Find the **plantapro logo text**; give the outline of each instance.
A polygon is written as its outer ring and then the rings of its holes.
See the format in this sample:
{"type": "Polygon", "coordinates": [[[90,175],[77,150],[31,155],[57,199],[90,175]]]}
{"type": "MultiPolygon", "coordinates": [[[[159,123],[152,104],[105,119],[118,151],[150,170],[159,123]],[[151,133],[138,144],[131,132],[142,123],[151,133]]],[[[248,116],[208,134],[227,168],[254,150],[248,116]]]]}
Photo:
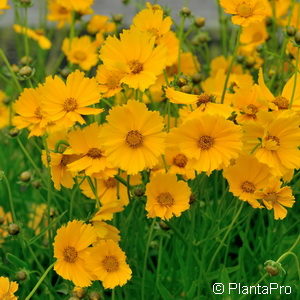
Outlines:
{"type": "Polygon", "coordinates": [[[267,285],[262,285],[258,284],[254,286],[250,286],[244,285],[240,283],[230,283],[226,284],[220,283],[216,283],[212,285],[212,290],[214,294],[225,295],[273,295],[288,295],[292,294],[292,287],[290,286],[284,286],[280,285],[277,283],[270,283],[267,285]]]}

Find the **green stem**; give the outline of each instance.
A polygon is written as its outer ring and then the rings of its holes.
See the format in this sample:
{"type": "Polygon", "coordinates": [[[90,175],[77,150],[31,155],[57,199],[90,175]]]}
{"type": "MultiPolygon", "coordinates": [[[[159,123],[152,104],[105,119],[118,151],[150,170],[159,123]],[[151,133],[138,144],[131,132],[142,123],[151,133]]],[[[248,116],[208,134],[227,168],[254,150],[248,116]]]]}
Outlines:
{"type": "Polygon", "coordinates": [[[297,51],[296,62],[296,66],[294,82],[292,94],[291,99],[289,105],[289,109],[293,108],[292,107],[295,95],[296,88],[297,86],[298,72],[299,56],[300,52],[300,48],[298,48],[297,51]]]}
{"type": "Polygon", "coordinates": [[[29,300],[34,295],[36,291],[44,280],[49,272],[50,272],[54,265],[54,263],[50,265],[41,277],[37,283],[29,294],[25,299],[25,300],[29,300]]]}
{"type": "Polygon", "coordinates": [[[22,88],[16,76],[16,75],[12,69],[12,68],[3,50],[1,48],[0,51],[0,59],[1,57],[3,61],[11,74],[13,81],[14,81],[17,88],[20,93],[22,92],[22,88]]]}
{"type": "Polygon", "coordinates": [[[181,71],[181,54],[183,38],[184,29],[185,17],[183,14],[181,17],[179,29],[179,37],[178,35],[179,41],[178,58],[178,73],[177,71],[178,75],[181,71]]]}
{"type": "Polygon", "coordinates": [[[24,46],[25,56],[29,57],[29,49],[28,34],[27,35],[28,27],[28,9],[26,6],[24,9],[24,24],[23,24],[25,29],[24,36],[24,46]]]}
{"type": "Polygon", "coordinates": [[[237,34],[236,42],[233,54],[230,65],[229,66],[227,73],[223,90],[221,98],[221,102],[223,105],[225,97],[225,96],[227,89],[230,75],[234,64],[237,56],[237,52],[240,44],[240,41],[241,27],[240,27],[237,34]]]}
{"type": "Polygon", "coordinates": [[[154,227],[156,221],[155,217],[152,222],[149,230],[148,239],[147,241],[146,248],[143,265],[142,281],[141,292],[141,300],[144,300],[145,298],[145,281],[147,266],[147,262],[149,250],[150,245],[152,238],[154,227]]]}
{"type": "Polygon", "coordinates": [[[15,212],[14,205],[12,197],[12,194],[9,182],[5,174],[3,174],[3,178],[7,188],[8,193],[8,197],[10,208],[12,214],[12,218],[14,223],[17,223],[16,213],[15,212]]]}
{"type": "Polygon", "coordinates": [[[115,177],[115,179],[125,186],[128,187],[128,182],[118,175],[113,176],[115,177]]]}

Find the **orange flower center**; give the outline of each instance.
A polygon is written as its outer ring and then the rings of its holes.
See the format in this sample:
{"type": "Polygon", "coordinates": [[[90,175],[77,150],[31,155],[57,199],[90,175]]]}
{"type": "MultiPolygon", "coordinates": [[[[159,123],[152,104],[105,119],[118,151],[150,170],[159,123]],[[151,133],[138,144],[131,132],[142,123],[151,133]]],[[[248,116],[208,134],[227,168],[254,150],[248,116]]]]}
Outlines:
{"type": "Polygon", "coordinates": [[[93,148],[89,149],[89,150],[87,154],[87,156],[92,158],[95,159],[100,159],[102,156],[102,151],[97,148],[93,148]]]}
{"type": "Polygon", "coordinates": [[[255,116],[258,111],[259,111],[257,107],[258,106],[252,105],[254,104],[249,104],[246,108],[246,114],[252,116],[254,115],[255,116]]]}
{"type": "Polygon", "coordinates": [[[172,196],[169,192],[162,192],[164,193],[160,193],[157,197],[157,202],[162,206],[166,207],[170,207],[175,204],[173,203],[175,202],[173,197],[172,196]]]}
{"type": "Polygon", "coordinates": [[[138,74],[143,71],[144,67],[143,68],[143,64],[142,64],[138,61],[136,60],[131,61],[129,63],[129,67],[132,74],[138,74]]]}
{"type": "Polygon", "coordinates": [[[215,141],[213,137],[209,136],[208,136],[204,135],[206,136],[201,136],[199,140],[198,141],[198,145],[201,150],[208,150],[213,146],[215,141]]]}
{"type": "Polygon", "coordinates": [[[74,58],[79,61],[81,62],[82,61],[86,60],[87,56],[85,52],[78,50],[74,52],[74,58]]]}
{"type": "Polygon", "coordinates": [[[78,253],[75,248],[71,246],[68,246],[64,249],[63,254],[64,260],[69,263],[75,263],[76,259],[77,261],[78,253]]]}
{"type": "Polygon", "coordinates": [[[188,161],[187,157],[183,154],[177,154],[173,159],[173,164],[181,168],[184,168],[186,165],[188,161]]]}
{"type": "Polygon", "coordinates": [[[58,10],[58,13],[61,14],[67,14],[70,12],[65,8],[66,7],[60,6],[58,10]]]}
{"type": "Polygon", "coordinates": [[[147,31],[153,35],[157,37],[159,36],[159,32],[157,28],[149,28],[147,31]]]}
{"type": "Polygon", "coordinates": [[[71,112],[76,110],[78,107],[78,105],[76,99],[75,99],[71,97],[72,98],[68,98],[64,101],[63,106],[63,110],[67,112],[71,112]]]}
{"type": "Polygon", "coordinates": [[[108,188],[113,188],[117,186],[117,180],[114,178],[110,178],[106,180],[104,180],[104,185],[108,188]]]}
{"type": "Polygon", "coordinates": [[[108,78],[106,84],[106,85],[110,91],[111,90],[118,88],[120,84],[120,78],[114,77],[112,76],[108,78]]]}
{"type": "Polygon", "coordinates": [[[288,99],[284,98],[286,97],[279,96],[278,98],[277,96],[273,102],[278,108],[280,110],[284,110],[289,108],[289,103],[288,99]]]}
{"type": "Polygon", "coordinates": [[[256,188],[255,189],[255,185],[252,182],[246,181],[241,184],[241,188],[243,191],[244,192],[252,194],[254,193],[256,188]]]}
{"type": "Polygon", "coordinates": [[[237,8],[237,14],[241,16],[242,17],[247,18],[251,16],[252,16],[253,12],[252,8],[247,2],[243,1],[237,8]]]}
{"type": "Polygon", "coordinates": [[[114,256],[107,256],[102,260],[102,264],[104,268],[107,272],[114,272],[118,271],[119,268],[119,264],[118,259],[114,256]]]}
{"type": "Polygon", "coordinates": [[[278,137],[270,135],[269,135],[265,138],[264,143],[264,147],[268,150],[277,150],[280,146],[280,139],[278,137]]]}
{"type": "Polygon", "coordinates": [[[143,143],[144,137],[143,139],[143,135],[138,131],[136,130],[132,130],[130,131],[129,131],[126,137],[126,143],[132,148],[136,148],[140,147],[143,143]]]}
{"type": "Polygon", "coordinates": [[[37,107],[34,112],[35,117],[39,119],[42,119],[43,117],[41,112],[41,108],[39,107],[37,107]]]}
{"type": "Polygon", "coordinates": [[[277,193],[273,192],[269,192],[271,193],[267,193],[264,198],[264,200],[268,201],[273,202],[273,203],[277,201],[278,197],[277,193]]]}
{"type": "Polygon", "coordinates": [[[211,102],[212,102],[213,97],[212,96],[205,93],[200,95],[199,96],[197,100],[197,104],[198,108],[201,104],[205,104],[211,102]]]}

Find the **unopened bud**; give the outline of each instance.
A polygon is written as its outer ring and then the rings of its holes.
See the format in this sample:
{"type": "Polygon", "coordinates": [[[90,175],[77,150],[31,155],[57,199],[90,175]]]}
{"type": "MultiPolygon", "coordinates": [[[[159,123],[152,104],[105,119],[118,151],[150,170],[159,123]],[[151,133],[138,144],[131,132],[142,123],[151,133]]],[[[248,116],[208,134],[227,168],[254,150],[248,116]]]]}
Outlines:
{"type": "Polygon", "coordinates": [[[202,17],[199,17],[195,19],[195,25],[199,28],[201,28],[205,25],[206,19],[202,17]]]}
{"type": "Polygon", "coordinates": [[[118,24],[122,23],[123,19],[124,16],[121,14],[116,14],[112,16],[112,20],[116,23],[118,24]]]}
{"type": "Polygon", "coordinates": [[[198,83],[202,80],[202,75],[199,73],[197,73],[193,75],[192,78],[193,83],[197,84],[198,83]]]}
{"type": "Polygon", "coordinates": [[[165,222],[161,220],[159,223],[159,225],[161,229],[166,231],[170,229],[170,228],[165,222]]]}
{"type": "Polygon", "coordinates": [[[89,299],[92,300],[100,300],[101,298],[101,297],[100,293],[94,291],[90,293],[89,294],[89,299]]]}
{"type": "Polygon", "coordinates": [[[138,197],[142,197],[145,193],[145,188],[143,187],[138,187],[134,189],[134,195],[138,197]]]}
{"type": "Polygon", "coordinates": [[[20,60],[20,64],[25,65],[31,64],[33,60],[30,56],[23,56],[20,60]]]}
{"type": "Polygon", "coordinates": [[[182,91],[180,92],[187,93],[191,93],[192,89],[193,88],[189,85],[186,85],[182,86],[180,90],[182,91]]]}
{"type": "Polygon", "coordinates": [[[296,35],[295,33],[295,41],[297,45],[300,45],[300,31],[297,31],[296,35]]]}
{"type": "Polygon", "coordinates": [[[18,271],[16,274],[16,277],[18,281],[22,281],[26,280],[27,276],[27,273],[25,271],[21,270],[22,271],[18,271]]]}
{"type": "Polygon", "coordinates": [[[26,182],[30,181],[30,180],[32,176],[31,172],[27,171],[25,171],[20,174],[20,179],[22,182],[26,182]]]}
{"type": "Polygon", "coordinates": [[[187,17],[191,15],[191,10],[187,7],[182,7],[180,11],[180,14],[185,17],[187,17]]]}
{"type": "Polygon", "coordinates": [[[291,26],[289,26],[286,28],[286,32],[289,37],[291,37],[295,36],[296,32],[297,32],[295,27],[291,26]]]}
{"type": "Polygon", "coordinates": [[[12,223],[10,224],[9,224],[8,228],[8,232],[9,234],[15,236],[13,235],[18,235],[20,231],[20,227],[16,224],[12,223]]]}
{"type": "Polygon", "coordinates": [[[19,71],[19,75],[22,77],[30,77],[32,75],[33,71],[33,69],[29,66],[26,66],[22,67],[19,71]]]}
{"type": "Polygon", "coordinates": [[[15,126],[13,129],[12,127],[9,131],[9,135],[12,137],[14,137],[18,136],[20,131],[15,126]]]}
{"type": "Polygon", "coordinates": [[[264,268],[267,273],[271,276],[277,276],[279,274],[285,273],[285,271],[279,262],[276,262],[272,260],[269,260],[264,263],[264,268]]]}

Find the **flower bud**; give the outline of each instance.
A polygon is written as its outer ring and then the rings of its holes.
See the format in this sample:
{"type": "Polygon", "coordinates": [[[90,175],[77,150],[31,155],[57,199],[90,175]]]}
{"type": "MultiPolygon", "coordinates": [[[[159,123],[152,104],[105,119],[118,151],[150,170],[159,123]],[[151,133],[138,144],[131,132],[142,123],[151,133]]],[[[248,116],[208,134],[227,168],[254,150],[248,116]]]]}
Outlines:
{"type": "Polygon", "coordinates": [[[9,234],[15,236],[13,235],[18,235],[20,231],[20,227],[16,224],[12,223],[10,224],[9,224],[8,228],[8,232],[9,234]]]}
{"type": "Polygon", "coordinates": [[[144,196],[145,192],[145,188],[143,187],[137,187],[136,189],[135,187],[134,194],[135,196],[140,197],[144,196]]]}
{"type": "Polygon", "coordinates": [[[296,35],[295,33],[295,38],[294,38],[297,45],[300,45],[300,31],[297,31],[296,35]]]}
{"type": "Polygon", "coordinates": [[[19,4],[20,2],[21,6],[26,7],[30,7],[32,5],[32,1],[30,0],[19,0],[19,4]]]}
{"type": "Polygon", "coordinates": [[[27,277],[27,273],[23,270],[21,270],[16,273],[16,278],[18,281],[22,281],[26,280],[27,277]]]}
{"type": "Polygon", "coordinates": [[[161,220],[159,223],[159,225],[161,229],[166,231],[170,229],[170,228],[165,222],[161,220]]]}
{"type": "Polygon", "coordinates": [[[198,83],[202,80],[202,75],[199,73],[197,73],[193,75],[192,78],[193,83],[197,84],[198,83]]]}
{"type": "Polygon", "coordinates": [[[187,17],[191,15],[191,10],[187,7],[182,7],[180,11],[180,14],[185,17],[187,17]]]}
{"type": "Polygon", "coordinates": [[[23,56],[20,60],[20,64],[25,65],[31,64],[33,60],[30,56],[23,56]]]}
{"type": "Polygon", "coordinates": [[[206,19],[202,17],[199,17],[195,19],[195,23],[196,27],[201,28],[205,26],[206,19]]]}
{"type": "Polygon", "coordinates": [[[18,136],[20,131],[15,126],[13,129],[12,127],[9,131],[9,135],[12,137],[14,137],[18,136]]]}
{"type": "Polygon", "coordinates": [[[296,28],[292,26],[288,26],[286,29],[286,32],[289,37],[291,37],[295,36],[296,32],[296,28]]]}
{"type": "Polygon", "coordinates": [[[92,300],[100,300],[101,298],[101,297],[100,293],[99,293],[95,291],[91,292],[89,294],[89,299],[92,300]]]}
{"type": "Polygon", "coordinates": [[[11,67],[13,71],[13,72],[18,73],[20,69],[19,66],[18,66],[15,64],[14,63],[11,67]]]}
{"type": "Polygon", "coordinates": [[[122,23],[123,19],[124,16],[121,14],[116,14],[112,16],[113,23],[114,22],[118,24],[122,23]]]}
{"type": "Polygon", "coordinates": [[[193,88],[189,85],[185,85],[181,87],[180,91],[184,93],[191,93],[192,89],[193,88]]]}
{"type": "Polygon", "coordinates": [[[31,172],[27,171],[25,171],[20,174],[20,179],[22,182],[26,182],[30,181],[30,180],[32,176],[31,172]]]}
{"type": "Polygon", "coordinates": [[[279,274],[285,273],[285,271],[279,262],[276,262],[272,260],[269,260],[264,263],[264,268],[267,273],[271,276],[277,276],[279,274]]]}

